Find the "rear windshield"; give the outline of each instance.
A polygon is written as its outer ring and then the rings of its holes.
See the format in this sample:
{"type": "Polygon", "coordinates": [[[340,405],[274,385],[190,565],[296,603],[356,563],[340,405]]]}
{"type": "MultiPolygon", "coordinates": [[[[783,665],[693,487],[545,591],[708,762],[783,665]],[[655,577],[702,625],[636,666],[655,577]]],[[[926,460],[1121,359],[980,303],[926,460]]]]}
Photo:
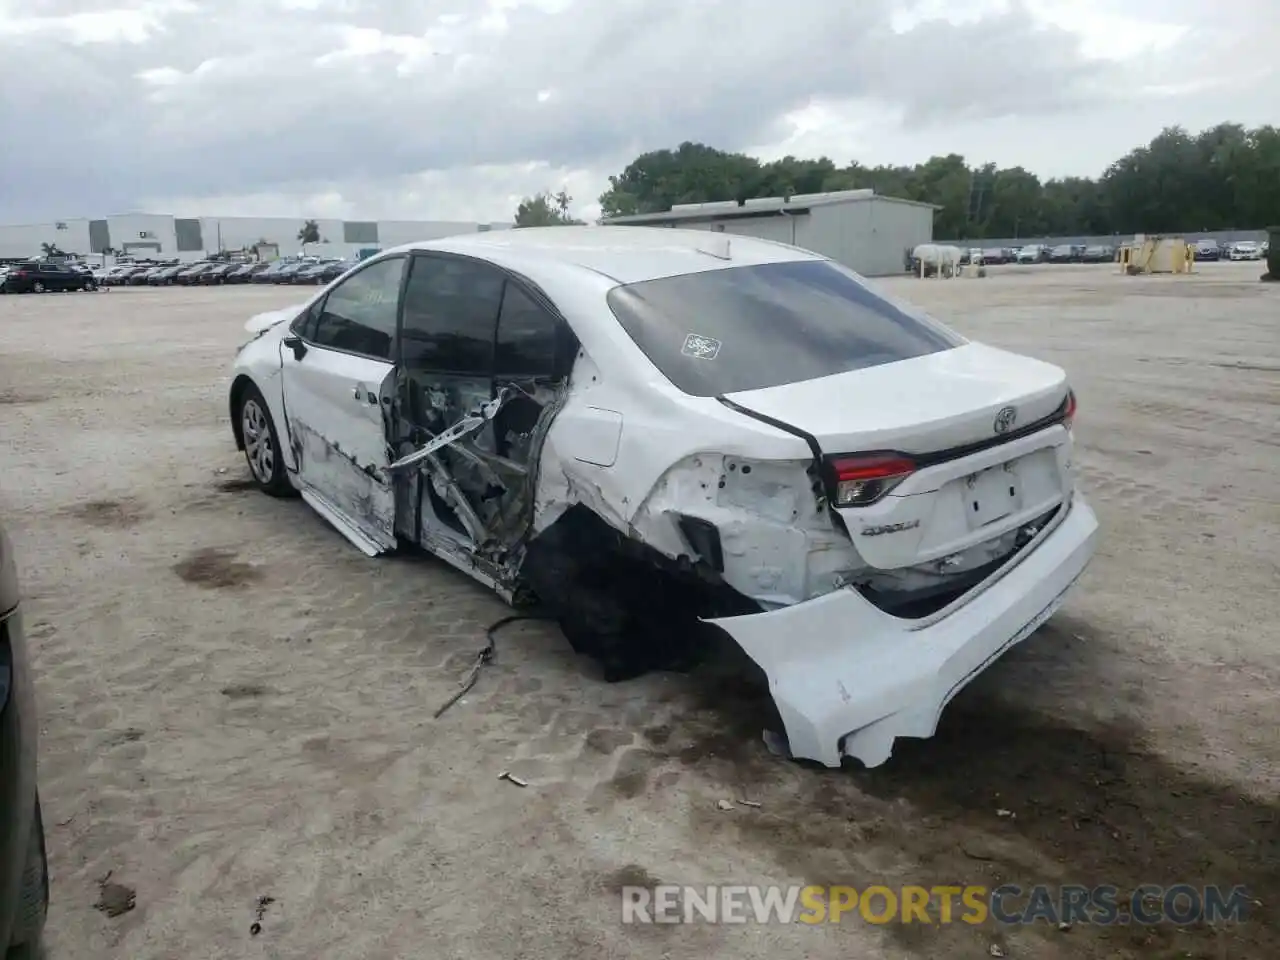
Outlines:
{"type": "Polygon", "coordinates": [[[874,293],[852,272],[830,261],[800,261],[728,268],[619,286],[608,293],[608,304],[626,332],[653,363],[678,389],[695,396],[712,396],[803,381],[926,355],[961,345],[962,339],[874,293]]]}

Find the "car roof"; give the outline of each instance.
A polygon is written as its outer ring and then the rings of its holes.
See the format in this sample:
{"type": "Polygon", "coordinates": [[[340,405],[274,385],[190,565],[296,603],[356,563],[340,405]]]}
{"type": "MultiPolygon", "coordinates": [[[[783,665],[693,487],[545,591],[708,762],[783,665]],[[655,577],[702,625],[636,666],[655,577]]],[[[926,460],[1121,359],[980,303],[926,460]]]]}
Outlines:
{"type": "Polygon", "coordinates": [[[746,265],[826,258],[788,245],[750,237],[705,231],[619,225],[615,226],[569,226],[509,229],[468,234],[407,244],[384,252],[437,251],[485,259],[536,279],[541,267],[558,271],[567,266],[580,268],[622,284],[746,265]]]}

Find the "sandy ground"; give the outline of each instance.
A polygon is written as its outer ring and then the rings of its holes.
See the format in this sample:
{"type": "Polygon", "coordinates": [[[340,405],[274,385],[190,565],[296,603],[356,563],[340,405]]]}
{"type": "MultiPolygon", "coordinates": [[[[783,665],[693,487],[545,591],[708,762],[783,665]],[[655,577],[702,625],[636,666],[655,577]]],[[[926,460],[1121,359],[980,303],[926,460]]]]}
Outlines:
{"type": "Polygon", "coordinates": [[[225,377],[248,315],[298,299],[287,287],[128,291],[0,298],[0,509],[21,553],[43,719],[41,778],[54,880],[48,939],[51,960],[177,958],[562,958],[571,956],[776,958],[1163,957],[1280,957],[1280,764],[1278,413],[1280,409],[1280,289],[1257,284],[1258,264],[1221,265],[1189,278],[1121,278],[1106,267],[1010,268],[981,281],[890,281],[888,285],[974,337],[1063,364],[1079,391],[1078,460],[1105,531],[1099,557],[1062,612],[954,702],[936,739],[905,745],[883,769],[825,771],[773,759],[761,744],[758,695],[710,669],[605,686],[547,624],[519,623],[500,635],[498,658],[466,700],[435,721],[504,605],[428,558],[365,559],[298,501],[275,501],[251,491],[228,429],[225,377]],[[1248,884],[1262,905],[1246,924],[1224,928],[920,926],[622,926],[618,890],[623,883],[921,883],[1248,884]],[[93,909],[106,873],[136,892],[136,908],[113,918],[93,909]],[[720,811],[717,800],[746,798],[761,805],[720,811]],[[495,779],[506,768],[529,781],[526,789],[495,779]]]}

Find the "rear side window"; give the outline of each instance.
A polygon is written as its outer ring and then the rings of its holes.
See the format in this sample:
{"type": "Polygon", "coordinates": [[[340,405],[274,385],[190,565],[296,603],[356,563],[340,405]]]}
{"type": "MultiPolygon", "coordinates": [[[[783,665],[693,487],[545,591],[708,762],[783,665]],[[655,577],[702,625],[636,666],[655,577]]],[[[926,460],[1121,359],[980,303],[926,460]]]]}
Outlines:
{"type": "Polygon", "coordinates": [[[492,371],[495,333],[502,300],[505,277],[501,271],[484,263],[439,257],[415,256],[405,291],[401,336],[401,361],[411,370],[490,376],[492,371]]]}
{"type": "Polygon", "coordinates": [[[960,345],[963,339],[873,292],[855,273],[830,261],[799,261],[728,268],[619,286],[608,292],[608,304],[624,329],[659,370],[679,389],[694,396],[713,396],[813,379],[931,354],[960,345]]]}
{"type": "Polygon", "coordinates": [[[515,282],[508,281],[504,291],[496,341],[495,372],[498,376],[510,375],[553,376],[557,373],[559,348],[562,341],[559,319],[540,305],[515,282]]]}

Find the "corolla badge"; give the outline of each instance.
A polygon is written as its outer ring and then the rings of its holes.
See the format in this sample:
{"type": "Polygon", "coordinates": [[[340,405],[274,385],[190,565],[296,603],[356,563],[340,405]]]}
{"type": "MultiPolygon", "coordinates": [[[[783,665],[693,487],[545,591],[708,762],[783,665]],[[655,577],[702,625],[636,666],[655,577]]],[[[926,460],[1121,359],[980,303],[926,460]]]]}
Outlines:
{"type": "Polygon", "coordinates": [[[901,532],[914,529],[919,527],[921,522],[918,518],[914,520],[882,525],[865,527],[862,531],[863,537],[872,537],[901,532]]]}
{"type": "Polygon", "coordinates": [[[1015,407],[1008,406],[1001,409],[996,416],[993,425],[994,432],[998,435],[1007,433],[1014,425],[1017,419],[1017,412],[1015,407]]]}

